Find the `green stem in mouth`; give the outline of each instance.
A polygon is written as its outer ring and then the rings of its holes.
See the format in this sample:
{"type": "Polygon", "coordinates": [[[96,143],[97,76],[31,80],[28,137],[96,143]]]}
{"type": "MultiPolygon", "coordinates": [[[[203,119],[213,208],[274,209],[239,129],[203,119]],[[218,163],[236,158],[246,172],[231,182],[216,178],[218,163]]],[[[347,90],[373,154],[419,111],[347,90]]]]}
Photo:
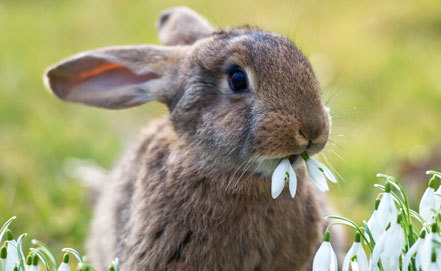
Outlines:
{"type": "Polygon", "coordinates": [[[304,152],[300,154],[302,158],[306,161],[310,158],[308,154],[305,152],[304,152]]]}

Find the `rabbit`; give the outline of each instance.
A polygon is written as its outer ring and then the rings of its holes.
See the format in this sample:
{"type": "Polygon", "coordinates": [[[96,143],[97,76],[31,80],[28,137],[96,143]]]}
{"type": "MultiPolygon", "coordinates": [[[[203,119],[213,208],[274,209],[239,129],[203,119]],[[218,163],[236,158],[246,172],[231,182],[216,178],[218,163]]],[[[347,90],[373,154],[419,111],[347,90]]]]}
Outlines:
{"type": "Polygon", "coordinates": [[[217,30],[202,16],[187,7],[176,7],[165,11],[160,15],[157,25],[161,45],[114,46],[83,52],[48,68],[43,79],[47,87],[55,96],[65,101],[109,109],[122,109],[140,105],[150,101],[158,101],[166,105],[170,113],[169,117],[154,121],[142,131],[139,141],[114,168],[106,183],[102,185],[95,211],[88,243],[88,260],[100,270],[104,270],[114,257],[118,257],[123,270],[311,270],[312,258],[322,240],[322,233],[326,224],[324,219],[325,205],[309,181],[305,164],[298,154],[306,151],[311,156],[324,149],[330,135],[331,121],[329,110],[322,101],[320,87],[310,63],[294,43],[282,35],[247,26],[217,30]],[[293,163],[298,179],[297,193],[294,200],[286,189],[276,200],[271,197],[271,174],[280,161],[286,157],[293,163]]]}

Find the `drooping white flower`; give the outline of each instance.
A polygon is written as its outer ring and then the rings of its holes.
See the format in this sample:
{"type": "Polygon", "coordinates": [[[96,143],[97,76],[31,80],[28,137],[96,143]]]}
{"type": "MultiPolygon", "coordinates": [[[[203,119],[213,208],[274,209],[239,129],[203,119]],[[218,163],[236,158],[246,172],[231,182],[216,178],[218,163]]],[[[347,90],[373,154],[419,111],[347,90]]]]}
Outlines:
{"type": "Polygon", "coordinates": [[[378,208],[380,201],[378,198],[375,203],[375,209],[368,221],[367,223],[370,231],[375,242],[376,241],[377,241],[381,235],[385,230],[385,228],[382,221],[378,216],[378,208]]]}
{"type": "Polygon", "coordinates": [[[68,263],[69,261],[69,256],[66,252],[63,257],[63,261],[60,265],[57,271],[70,271],[70,268],[68,263]]]}
{"type": "Polygon", "coordinates": [[[434,245],[434,243],[441,243],[441,238],[438,232],[438,228],[437,223],[433,223],[432,226],[431,232],[427,235],[422,245],[417,253],[417,254],[421,255],[419,257],[420,265],[423,270],[427,270],[431,264],[432,254],[435,253],[436,255],[437,260],[437,264],[439,264],[441,270],[441,247],[438,245],[434,245]]]}
{"type": "Polygon", "coordinates": [[[1,270],[5,270],[6,261],[7,255],[7,249],[4,245],[0,250],[0,264],[1,270]]]}
{"type": "Polygon", "coordinates": [[[394,271],[399,270],[399,258],[403,249],[405,244],[404,233],[402,229],[400,224],[401,220],[401,215],[398,215],[397,220],[391,223],[390,228],[383,233],[376,244],[373,251],[372,256],[371,267],[376,266],[380,259],[382,263],[383,269],[386,271],[394,271]]]}
{"type": "Polygon", "coordinates": [[[407,271],[412,258],[415,254],[415,262],[417,270],[419,270],[421,266],[421,262],[420,257],[421,259],[421,252],[420,254],[421,249],[426,237],[426,231],[424,230],[423,229],[420,235],[420,238],[416,240],[416,241],[410,248],[407,252],[404,258],[402,267],[402,271],[407,271]]]}
{"type": "Polygon", "coordinates": [[[364,270],[368,270],[369,264],[368,265],[368,260],[364,250],[360,242],[360,233],[357,232],[355,236],[355,241],[347,253],[344,259],[342,270],[344,271],[348,271],[350,266],[351,260],[354,256],[356,256],[358,269],[364,270]]]}
{"type": "Polygon", "coordinates": [[[297,185],[297,179],[296,174],[292,166],[289,161],[289,159],[285,158],[279,164],[274,171],[272,175],[271,194],[274,199],[278,197],[283,190],[286,181],[290,182],[289,183],[289,190],[292,197],[294,198],[296,193],[297,185]]]}
{"type": "Polygon", "coordinates": [[[398,212],[395,204],[394,201],[393,197],[390,192],[391,190],[391,185],[388,181],[385,186],[385,192],[384,192],[379,204],[378,208],[378,212],[377,216],[379,225],[383,230],[386,228],[389,223],[392,223],[396,221],[398,212]]]}
{"type": "Polygon", "coordinates": [[[13,270],[17,263],[19,265],[19,261],[17,248],[17,244],[15,240],[13,240],[13,236],[11,231],[7,229],[6,233],[7,239],[8,240],[7,247],[7,256],[5,266],[5,270],[13,270]]]}
{"type": "Polygon", "coordinates": [[[429,185],[425,191],[420,201],[419,209],[419,213],[424,219],[427,223],[431,223],[433,217],[436,213],[440,207],[441,201],[436,199],[435,192],[434,188],[435,186],[435,178],[432,178],[429,183],[429,185]]]}
{"type": "Polygon", "coordinates": [[[330,170],[323,164],[322,163],[311,158],[310,158],[308,154],[304,153],[300,154],[305,161],[307,168],[310,180],[316,188],[323,192],[325,192],[329,190],[328,183],[327,185],[326,179],[328,179],[332,182],[337,183],[337,180],[330,170]]]}
{"type": "Polygon", "coordinates": [[[313,271],[337,271],[338,269],[338,264],[336,255],[330,243],[330,235],[329,231],[326,231],[324,235],[323,242],[316,253],[313,260],[313,271]]]}

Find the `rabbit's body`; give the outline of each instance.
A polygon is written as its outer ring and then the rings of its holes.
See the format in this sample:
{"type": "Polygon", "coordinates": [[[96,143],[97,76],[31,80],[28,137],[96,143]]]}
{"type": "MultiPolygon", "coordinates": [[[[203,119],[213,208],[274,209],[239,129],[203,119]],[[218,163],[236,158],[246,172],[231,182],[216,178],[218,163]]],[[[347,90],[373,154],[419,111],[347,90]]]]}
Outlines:
{"type": "Polygon", "coordinates": [[[168,120],[162,120],[149,127],[143,134],[139,144],[116,169],[95,213],[95,219],[90,239],[89,248],[90,258],[99,266],[98,270],[104,270],[105,266],[99,265],[110,262],[116,255],[123,261],[122,270],[309,270],[311,262],[311,258],[320,240],[323,227],[323,220],[310,184],[305,179],[305,167],[298,168],[297,172],[299,180],[297,194],[294,201],[287,193],[283,193],[276,201],[271,198],[270,183],[268,179],[255,174],[231,171],[219,171],[217,164],[207,164],[202,152],[196,151],[177,136],[168,120]]]}
{"type": "Polygon", "coordinates": [[[302,270],[310,268],[314,250],[319,246],[324,226],[323,214],[306,175],[305,163],[298,156],[305,151],[311,156],[323,149],[329,137],[331,123],[328,109],[322,103],[320,89],[309,62],[291,41],[280,35],[248,27],[216,31],[201,16],[186,8],[176,8],[163,13],[159,21],[160,39],[165,46],[148,45],[111,47],[80,53],[48,69],[45,82],[55,95],[66,101],[113,109],[126,108],[154,100],[167,104],[171,117],[147,128],[138,145],[114,171],[109,181],[105,184],[96,209],[89,245],[90,260],[102,271],[114,256],[121,260],[122,271],[151,270],[302,270]],[[297,194],[293,200],[286,190],[276,199],[271,198],[271,174],[282,159],[287,157],[293,164],[298,177],[297,194]]]}

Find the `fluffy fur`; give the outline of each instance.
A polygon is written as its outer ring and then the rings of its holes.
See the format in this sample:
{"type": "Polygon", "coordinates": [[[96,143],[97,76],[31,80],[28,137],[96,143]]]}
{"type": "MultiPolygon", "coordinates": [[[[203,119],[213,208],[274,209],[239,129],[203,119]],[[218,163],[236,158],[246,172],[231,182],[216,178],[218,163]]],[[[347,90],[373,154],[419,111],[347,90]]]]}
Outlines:
{"type": "Polygon", "coordinates": [[[170,110],[170,118],[151,124],[143,132],[139,142],[116,167],[104,187],[97,205],[88,246],[91,262],[101,270],[115,257],[119,257],[125,270],[310,270],[313,254],[321,240],[324,225],[323,210],[307,177],[304,162],[298,161],[295,168],[298,178],[297,194],[293,200],[286,190],[275,200],[271,198],[271,173],[282,158],[306,151],[312,155],[324,148],[330,132],[330,118],[327,108],[323,105],[319,87],[309,62],[291,41],[280,35],[248,27],[215,31],[201,16],[186,8],[174,8],[162,14],[158,24],[161,40],[166,46],[111,47],[82,53],[49,68],[46,78],[46,85],[63,100],[108,108],[124,108],[155,100],[165,103],[170,110]],[[229,88],[227,68],[236,64],[246,72],[249,83],[248,92],[235,93],[229,88]]]}

